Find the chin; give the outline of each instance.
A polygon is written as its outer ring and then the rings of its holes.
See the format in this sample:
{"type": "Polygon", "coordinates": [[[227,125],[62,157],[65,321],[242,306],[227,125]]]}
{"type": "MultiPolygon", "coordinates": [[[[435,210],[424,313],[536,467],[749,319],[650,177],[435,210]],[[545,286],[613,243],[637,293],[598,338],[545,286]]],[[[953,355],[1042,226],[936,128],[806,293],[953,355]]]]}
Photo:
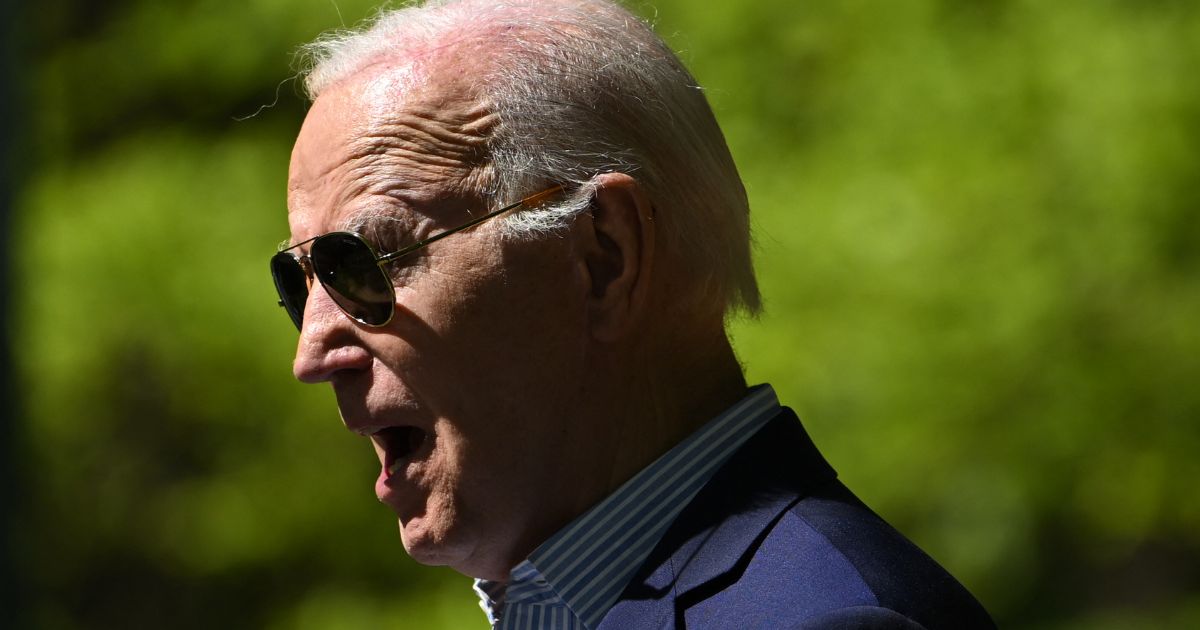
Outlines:
{"type": "Polygon", "coordinates": [[[474,553],[478,550],[465,539],[452,539],[448,532],[430,532],[418,526],[422,523],[410,521],[406,524],[401,521],[400,526],[401,540],[406,552],[415,561],[426,566],[446,566],[470,578],[481,578],[499,581],[508,580],[508,573],[511,568],[503,563],[485,563],[474,553]]]}
{"type": "Polygon", "coordinates": [[[455,566],[458,555],[455,545],[450,543],[445,532],[432,532],[427,529],[421,519],[412,519],[407,524],[402,520],[398,520],[401,540],[407,554],[418,563],[431,566],[455,566]]]}

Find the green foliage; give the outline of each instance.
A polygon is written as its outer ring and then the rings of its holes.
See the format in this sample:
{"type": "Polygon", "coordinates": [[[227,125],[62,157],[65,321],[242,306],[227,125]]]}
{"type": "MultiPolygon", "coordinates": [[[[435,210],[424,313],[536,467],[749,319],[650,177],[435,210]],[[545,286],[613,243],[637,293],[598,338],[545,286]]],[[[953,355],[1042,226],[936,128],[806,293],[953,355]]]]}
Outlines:
{"type": "MultiPolygon", "coordinates": [[[[745,178],[753,209],[766,316],[734,324],[735,341],[752,380],[774,382],[853,489],[962,578],[1006,627],[1194,627],[1200,623],[1200,496],[1194,490],[1200,441],[1200,211],[1194,183],[1200,164],[1200,85],[1190,75],[1200,60],[1200,9],[1185,2],[783,2],[691,4],[676,0],[657,3],[656,20],[707,88],[745,178]]],[[[340,428],[330,392],[294,383],[288,373],[295,332],[275,304],[265,261],[286,232],[284,200],[287,154],[304,109],[288,79],[291,50],[327,27],[353,23],[372,11],[366,3],[154,3],[138,0],[96,6],[59,0],[30,16],[29,176],[23,188],[10,252],[15,261],[14,331],[29,493],[20,518],[24,573],[30,580],[30,626],[51,628],[198,627],[338,628],[483,626],[466,580],[446,570],[419,568],[403,556],[389,511],[373,502],[374,459],[367,444],[340,428]]]]}

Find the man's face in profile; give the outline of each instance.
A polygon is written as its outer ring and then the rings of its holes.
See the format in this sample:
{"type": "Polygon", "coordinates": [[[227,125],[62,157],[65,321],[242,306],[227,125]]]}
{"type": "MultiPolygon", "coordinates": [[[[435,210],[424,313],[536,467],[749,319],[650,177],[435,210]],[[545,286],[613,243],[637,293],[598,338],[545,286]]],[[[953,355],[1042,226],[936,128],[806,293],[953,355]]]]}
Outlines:
{"type": "MultiPolygon", "coordinates": [[[[398,516],[405,549],[421,563],[446,565],[482,578],[500,548],[543,533],[542,521],[555,512],[553,497],[567,494],[565,475],[581,442],[567,418],[576,393],[584,386],[586,285],[570,254],[570,238],[517,243],[501,236],[502,225],[493,221],[455,235],[386,267],[396,286],[396,313],[382,329],[359,325],[339,310],[318,283],[312,285],[293,369],[301,381],[331,383],[346,427],[370,437],[382,465],[375,492],[398,516]]],[[[487,169],[479,162],[493,117],[452,78],[463,73],[432,72],[418,76],[402,65],[375,64],[329,88],[315,101],[296,142],[290,167],[288,204],[292,243],[336,230],[357,230],[379,251],[392,251],[514,200],[485,198],[473,193],[487,169]]]]}

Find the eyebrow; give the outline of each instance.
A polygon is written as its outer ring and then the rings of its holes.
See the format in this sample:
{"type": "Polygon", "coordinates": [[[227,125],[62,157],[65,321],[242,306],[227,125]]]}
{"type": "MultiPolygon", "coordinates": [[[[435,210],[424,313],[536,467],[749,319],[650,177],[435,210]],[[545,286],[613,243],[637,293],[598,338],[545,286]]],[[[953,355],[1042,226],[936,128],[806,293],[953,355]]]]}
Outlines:
{"type": "Polygon", "coordinates": [[[339,221],[333,231],[351,232],[360,235],[375,248],[383,248],[376,253],[385,254],[387,249],[402,246],[408,241],[415,240],[421,221],[402,217],[392,210],[383,208],[367,208],[339,221]]]}
{"type": "Polygon", "coordinates": [[[380,209],[369,209],[357,213],[350,217],[342,220],[331,230],[314,236],[297,243],[290,237],[280,242],[277,247],[277,251],[285,251],[311,241],[320,236],[334,232],[351,232],[368,238],[373,244],[377,245],[371,237],[377,236],[386,224],[402,224],[406,223],[392,212],[380,209]]]}
{"type": "Polygon", "coordinates": [[[399,221],[396,217],[378,209],[371,209],[356,213],[352,217],[342,220],[339,224],[339,230],[359,233],[363,233],[368,230],[372,230],[377,229],[380,224],[399,221]]]}

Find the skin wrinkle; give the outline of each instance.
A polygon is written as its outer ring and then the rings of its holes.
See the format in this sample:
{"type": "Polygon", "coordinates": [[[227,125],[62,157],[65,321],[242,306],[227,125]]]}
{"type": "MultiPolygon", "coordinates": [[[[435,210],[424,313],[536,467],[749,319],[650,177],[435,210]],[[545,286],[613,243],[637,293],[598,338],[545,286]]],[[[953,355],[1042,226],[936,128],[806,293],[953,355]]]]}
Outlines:
{"type": "MultiPolygon", "coordinates": [[[[401,116],[396,120],[378,125],[385,131],[401,138],[402,134],[393,131],[392,126],[410,129],[424,139],[431,142],[433,150],[445,150],[449,155],[466,157],[471,154],[476,153],[487,144],[488,135],[497,122],[497,117],[487,113],[481,107],[478,113],[478,119],[457,121],[441,119],[435,111],[422,111],[412,115],[401,116]]],[[[467,159],[461,159],[466,164],[467,159]]]]}
{"type": "MultiPolygon", "coordinates": [[[[456,164],[451,162],[442,163],[432,160],[419,159],[417,154],[409,154],[399,151],[378,155],[369,155],[358,159],[349,170],[349,175],[357,179],[364,180],[381,170],[389,170],[393,165],[400,164],[407,166],[423,166],[428,168],[414,170],[405,180],[412,183],[406,187],[415,189],[419,187],[411,184],[419,184],[426,189],[433,187],[446,179],[464,179],[468,171],[451,168],[456,164]],[[436,170],[440,168],[452,169],[444,171],[436,170]]],[[[426,190],[424,194],[428,197],[430,193],[426,190]]]]}
{"type": "MultiPolygon", "coordinates": [[[[408,196],[426,200],[435,196],[448,180],[466,193],[473,186],[487,181],[489,172],[485,163],[487,139],[497,120],[482,103],[470,101],[455,84],[435,87],[428,82],[427,73],[415,68],[413,63],[397,64],[394,58],[381,57],[362,67],[361,73],[366,75],[367,70],[381,71],[355,86],[355,92],[366,102],[369,115],[351,141],[348,162],[331,167],[347,170],[346,178],[373,179],[381,172],[393,172],[398,168],[404,170],[411,188],[424,188],[408,196]],[[424,98],[403,112],[389,105],[413,93],[422,93],[424,98]]],[[[322,172],[319,177],[329,177],[330,173],[322,172]]]]}
{"type": "MultiPolygon", "coordinates": [[[[423,147],[396,145],[388,147],[379,147],[374,151],[359,158],[353,170],[364,174],[373,171],[388,159],[403,160],[414,164],[435,168],[443,168],[450,169],[450,173],[462,170],[462,161],[451,157],[431,157],[423,153],[423,147]]],[[[418,171],[422,176],[422,180],[435,178],[436,171],[418,171]]]]}
{"type": "MultiPolygon", "coordinates": [[[[405,186],[394,186],[385,193],[396,198],[411,197],[396,193],[398,188],[415,188],[412,183],[419,183],[424,188],[444,189],[448,183],[463,191],[472,190],[487,175],[482,169],[488,134],[497,120],[483,105],[475,104],[462,116],[447,115],[435,108],[415,108],[410,112],[379,116],[371,122],[369,131],[355,140],[355,149],[351,156],[350,175],[364,182],[378,178],[380,172],[393,172],[397,166],[409,173],[405,186]]],[[[423,190],[416,196],[428,199],[429,191],[423,190]]]]}
{"type": "Polygon", "coordinates": [[[366,149],[360,149],[350,156],[351,163],[347,169],[358,178],[379,178],[378,172],[382,169],[386,171],[390,160],[395,160],[398,164],[424,166],[431,168],[416,170],[424,178],[431,178],[437,175],[444,176],[455,171],[467,170],[461,161],[442,157],[435,158],[424,155],[420,146],[397,143],[391,146],[381,143],[376,143],[366,149]],[[437,169],[448,169],[448,173],[437,169]]]}
{"type": "Polygon", "coordinates": [[[398,122],[377,127],[373,134],[362,139],[370,144],[363,148],[359,157],[366,158],[373,154],[400,154],[407,158],[437,166],[459,167],[471,164],[471,160],[478,161],[481,149],[453,141],[470,141],[466,138],[461,136],[453,138],[447,137],[439,138],[425,132],[419,127],[398,122]]]}

